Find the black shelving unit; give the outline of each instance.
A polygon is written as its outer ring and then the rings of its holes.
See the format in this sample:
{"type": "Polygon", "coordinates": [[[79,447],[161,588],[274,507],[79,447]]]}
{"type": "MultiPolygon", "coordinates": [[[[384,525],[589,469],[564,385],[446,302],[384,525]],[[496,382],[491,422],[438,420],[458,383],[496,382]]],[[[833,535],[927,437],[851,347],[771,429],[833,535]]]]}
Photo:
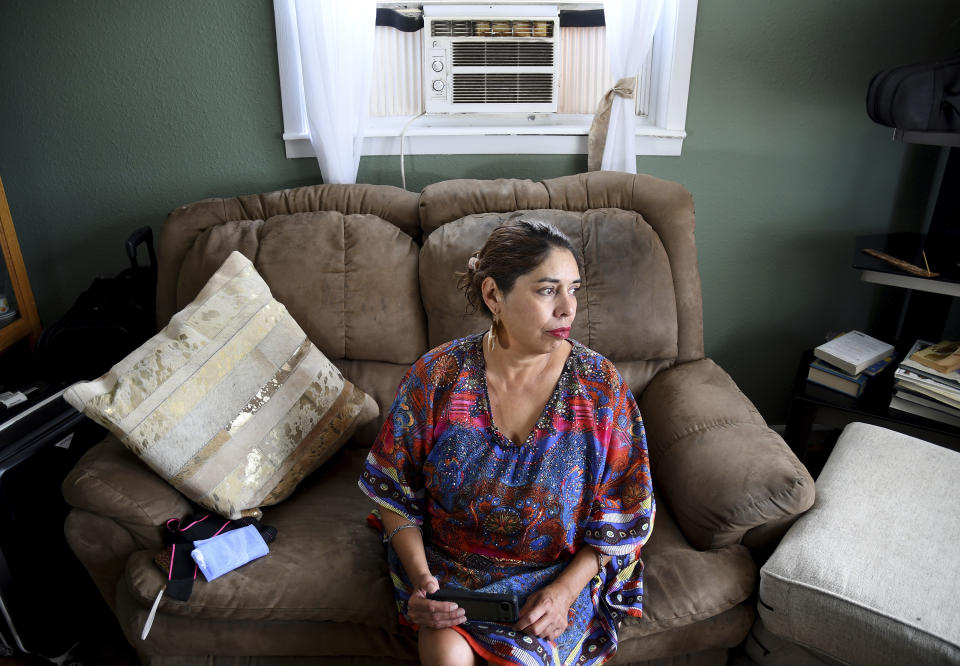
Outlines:
{"type": "MultiPolygon", "coordinates": [[[[895,130],[893,139],[899,142],[946,146],[950,149],[929,228],[926,233],[896,233],[857,237],[852,265],[865,281],[909,289],[894,341],[900,360],[917,339],[940,341],[955,299],[960,295],[960,148],[960,133],[919,132],[895,130]],[[911,275],[863,252],[867,246],[921,267],[928,263],[931,270],[940,274],[934,278],[924,278],[911,275]]],[[[853,421],[867,422],[960,451],[960,428],[890,408],[896,362],[868,381],[863,394],[857,399],[806,381],[809,364],[813,359],[812,350],[806,350],[798,365],[785,434],[786,441],[802,461],[808,463],[808,446],[815,423],[839,429],[853,421]]]]}
{"type": "MultiPolygon", "coordinates": [[[[855,398],[807,381],[808,366],[813,359],[812,350],[807,350],[802,356],[795,378],[792,399],[784,438],[801,461],[807,462],[808,447],[814,424],[826,425],[838,429],[854,421],[866,422],[922,439],[960,452],[960,429],[946,424],[909,413],[888,408],[893,389],[894,373],[897,363],[892,363],[879,374],[869,379],[862,395],[855,398]]],[[[899,354],[907,351],[898,349],[899,354]]]]}

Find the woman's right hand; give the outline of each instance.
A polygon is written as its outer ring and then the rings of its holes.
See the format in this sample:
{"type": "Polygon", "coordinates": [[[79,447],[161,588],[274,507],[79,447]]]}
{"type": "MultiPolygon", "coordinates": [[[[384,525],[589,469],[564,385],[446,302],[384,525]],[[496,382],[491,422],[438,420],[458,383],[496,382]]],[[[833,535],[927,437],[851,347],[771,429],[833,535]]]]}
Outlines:
{"type": "Polygon", "coordinates": [[[461,624],[466,621],[465,611],[454,603],[427,599],[426,595],[439,590],[439,583],[435,577],[428,573],[423,575],[415,582],[414,589],[408,601],[408,618],[419,626],[435,629],[447,628],[461,624]]]}

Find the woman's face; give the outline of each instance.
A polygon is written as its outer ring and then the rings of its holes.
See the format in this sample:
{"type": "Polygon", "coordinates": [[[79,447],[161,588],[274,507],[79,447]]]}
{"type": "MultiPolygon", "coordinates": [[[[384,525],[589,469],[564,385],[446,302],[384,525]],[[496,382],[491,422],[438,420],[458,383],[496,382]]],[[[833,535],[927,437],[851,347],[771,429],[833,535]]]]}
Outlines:
{"type": "Polygon", "coordinates": [[[561,345],[568,338],[577,308],[576,293],[581,283],[577,262],[568,249],[554,248],[541,263],[531,271],[519,277],[508,294],[504,294],[497,289],[491,277],[486,280],[483,289],[484,297],[492,312],[498,313],[502,326],[500,330],[507,340],[498,341],[505,348],[522,353],[549,353],[561,345]]]}

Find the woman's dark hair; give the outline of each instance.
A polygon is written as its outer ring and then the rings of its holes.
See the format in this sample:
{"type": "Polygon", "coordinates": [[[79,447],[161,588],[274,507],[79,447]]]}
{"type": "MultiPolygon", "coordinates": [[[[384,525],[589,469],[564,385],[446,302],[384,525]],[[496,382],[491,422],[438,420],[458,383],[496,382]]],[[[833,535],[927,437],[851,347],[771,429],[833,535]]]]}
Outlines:
{"type": "Polygon", "coordinates": [[[468,304],[468,313],[483,311],[490,314],[483,299],[481,287],[485,278],[491,276],[502,293],[507,294],[512,290],[518,278],[532,271],[543,261],[553,249],[567,249],[576,258],[576,254],[568,237],[553,225],[537,219],[517,219],[494,229],[481,250],[473,255],[466,271],[457,273],[458,287],[464,290],[468,304]]]}

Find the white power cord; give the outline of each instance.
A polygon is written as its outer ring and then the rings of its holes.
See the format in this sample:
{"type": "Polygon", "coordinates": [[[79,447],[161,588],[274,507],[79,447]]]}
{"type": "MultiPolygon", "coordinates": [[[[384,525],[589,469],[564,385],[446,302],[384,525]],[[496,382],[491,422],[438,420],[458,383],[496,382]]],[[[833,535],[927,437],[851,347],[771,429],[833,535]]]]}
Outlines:
{"type": "Polygon", "coordinates": [[[403,127],[400,134],[400,161],[402,185],[403,189],[406,190],[405,169],[404,142],[405,134],[407,130],[413,122],[427,113],[424,111],[410,119],[403,127]]]}

